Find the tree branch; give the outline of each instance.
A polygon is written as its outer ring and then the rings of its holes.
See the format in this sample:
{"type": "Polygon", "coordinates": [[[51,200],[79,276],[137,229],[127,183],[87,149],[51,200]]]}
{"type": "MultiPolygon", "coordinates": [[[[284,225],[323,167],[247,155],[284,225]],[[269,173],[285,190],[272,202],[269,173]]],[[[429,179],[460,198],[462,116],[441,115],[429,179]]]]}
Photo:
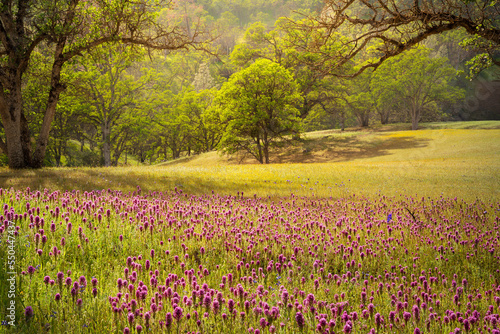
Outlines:
{"type": "MultiPolygon", "coordinates": [[[[315,18],[309,18],[308,23],[300,23],[299,28],[308,29],[320,28],[326,30],[326,37],[317,47],[317,52],[321,53],[320,49],[332,36],[332,32],[344,25],[348,25],[348,28],[357,27],[368,27],[368,31],[350,40],[343,45],[349,48],[341,54],[336,54],[337,69],[343,66],[355,57],[373,41],[380,40],[385,47],[378,49],[382,53],[376,61],[364,65],[354,73],[345,75],[336,75],[343,77],[353,77],[358,75],[368,68],[376,69],[382,62],[407,50],[433,35],[460,28],[464,28],[468,34],[479,36],[485,40],[491,42],[490,48],[498,48],[500,44],[500,30],[498,18],[500,14],[500,6],[488,6],[486,1],[465,2],[458,0],[415,0],[411,2],[397,2],[389,0],[326,0],[326,8],[321,15],[315,18]],[[357,11],[348,12],[356,4],[357,11]]],[[[492,59],[496,65],[500,61],[492,59]]]]}
{"type": "Polygon", "coordinates": [[[3,139],[0,136],[0,150],[5,154],[7,154],[8,148],[7,150],[7,146],[3,139]]]}

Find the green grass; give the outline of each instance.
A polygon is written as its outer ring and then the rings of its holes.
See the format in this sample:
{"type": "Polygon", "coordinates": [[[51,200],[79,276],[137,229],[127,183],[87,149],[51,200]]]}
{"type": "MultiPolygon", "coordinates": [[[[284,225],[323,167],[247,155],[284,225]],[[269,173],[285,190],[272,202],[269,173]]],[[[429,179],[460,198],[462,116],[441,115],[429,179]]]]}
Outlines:
{"type": "MultiPolygon", "coordinates": [[[[87,190],[109,188],[128,191],[140,186],[146,190],[164,190],[178,187],[190,193],[202,194],[213,190],[226,195],[244,191],[245,195],[277,196],[290,194],[341,197],[347,194],[374,195],[379,193],[391,196],[400,193],[423,196],[455,196],[467,199],[482,198],[500,198],[500,122],[483,122],[431,123],[422,125],[422,131],[391,131],[390,125],[368,130],[355,129],[341,133],[337,130],[308,133],[299,145],[277,152],[272,156],[275,163],[268,165],[259,165],[250,160],[237,157],[220,156],[217,151],[154,166],[137,166],[110,168],[73,168],[13,171],[6,169],[0,170],[0,188],[23,188],[29,186],[33,189],[76,189],[87,190]]],[[[392,130],[397,129],[402,125],[393,125],[392,130]]]]}

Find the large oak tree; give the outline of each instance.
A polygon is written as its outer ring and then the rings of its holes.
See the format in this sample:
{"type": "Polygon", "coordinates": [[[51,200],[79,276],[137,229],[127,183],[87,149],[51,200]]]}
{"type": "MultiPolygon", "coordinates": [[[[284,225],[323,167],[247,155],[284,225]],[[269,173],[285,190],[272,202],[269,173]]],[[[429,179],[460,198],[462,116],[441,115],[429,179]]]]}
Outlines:
{"type": "Polygon", "coordinates": [[[169,1],[157,0],[93,0],[89,1],[69,0],[16,0],[0,0],[0,115],[5,137],[0,139],[0,149],[7,154],[10,168],[42,167],[50,132],[60,94],[65,90],[65,84],[61,79],[61,73],[65,64],[74,61],[85,52],[105,43],[119,42],[139,45],[154,49],[173,50],[192,47],[201,47],[201,42],[205,37],[200,29],[191,29],[189,33],[181,27],[158,23],[156,13],[161,9],[169,6],[169,1]],[[38,134],[30,133],[28,120],[23,109],[22,91],[26,73],[34,53],[39,47],[51,56],[52,62],[50,69],[50,86],[44,100],[44,109],[43,121],[38,134]]]}
{"type": "Polygon", "coordinates": [[[227,125],[219,146],[228,154],[240,151],[246,152],[256,158],[261,164],[270,162],[270,149],[284,144],[288,138],[300,133],[300,124],[299,111],[295,106],[302,98],[300,94],[298,85],[289,71],[280,65],[267,59],[260,59],[248,67],[232,75],[228,81],[224,83],[215,99],[215,104],[218,109],[222,123],[227,125]]]}

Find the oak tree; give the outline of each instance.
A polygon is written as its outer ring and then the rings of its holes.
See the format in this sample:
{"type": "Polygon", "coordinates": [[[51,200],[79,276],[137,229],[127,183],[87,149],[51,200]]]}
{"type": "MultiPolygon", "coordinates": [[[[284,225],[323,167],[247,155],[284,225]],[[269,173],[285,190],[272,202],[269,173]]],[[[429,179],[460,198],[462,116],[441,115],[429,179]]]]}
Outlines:
{"type": "Polygon", "coordinates": [[[227,125],[220,144],[223,150],[228,153],[234,153],[240,151],[245,151],[254,157],[261,163],[270,163],[270,149],[283,143],[287,136],[299,134],[300,130],[300,124],[299,111],[295,106],[301,99],[298,85],[288,70],[278,64],[266,59],[259,59],[255,63],[231,76],[228,82],[224,83],[216,98],[215,102],[219,107],[221,121],[227,125]]]}
{"type": "MultiPolygon", "coordinates": [[[[295,30],[288,19],[282,18],[277,21],[275,29],[268,31],[261,22],[254,23],[246,30],[243,42],[237,45],[231,55],[232,62],[241,67],[247,66],[257,59],[264,58],[277,63],[287,69],[292,74],[299,85],[299,89],[302,96],[300,104],[296,106],[300,113],[300,117],[304,119],[314,108],[338,98],[337,88],[339,83],[327,69],[335,65],[330,62],[323,62],[318,53],[312,52],[311,46],[316,40],[321,39],[325,31],[320,29],[312,29],[308,31],[295,30]]],[[[319,49],[326,54],[337,54],[342,37],[337,34],[332,38],[319,49]]]]}
{"type": "Polygon", "coordinates": [[[147,70],[131,73],[133,63],[141,58],[141,52],[135,52],[125,45],[106,46],[101,46],[94,49],[78,67],[80,71],[76,70],[75,80],[71,83],[74,96],[88,111],[86,118],[100,131],[101,139],[101,149],[104,166],[116,165],[118,158],[124,147],[124,140],[127,136],[126,131],[128,126],[124,122],[127,113],[133,113],[140,100],[141,93],[149,80],[150,76],[147,70]],[[112,151],[116,157],[112,160],[112,151]]]}
{"type": "Polygon", "coordinates": [[[449,84],[457,76],[457,71],[451,66],[446,58],[430,58],[430,50],[418,48],[411,50],[387,60],[373,74],[370,85],[374,96],[379,97],[375,101],[380,105],[388,105],[386,101],[392,101],[401,110],[407,113],[412,125],[412,130],[418,129],[419,122],[425,114],[440,112],[440,104],[447,102],[453,103],[461,100],[464,96],[464,90],[449,84]]]}
{"type": "Polygon", "coordinates": [[[0,138],[0,148],[8,157],[10,168],[42,167],[49,138],[49,133],[60,95],[65,90],[65,84],[61,77],[63,67],[69,62],[76,61],[81,54],[102,44],[116,42],[139,45],[155,49],[171,50],[202,47],[202,40],[206,37],[198,27],[188,33],[180,26],[158,23],[157,14],[160,9],[168,6],[168,1],[158,0],[95,0],[91,1],[69,0],[29,0],[2,0],[0,4],[0,115],[6,138],[0,138]],[[51,61],[48,93],[44,97],[45,101],[42,125],[37,135],[30,132],[28,120],[23,109],[23,97],[22,92],[26,72],[30,65],[34,53],[41,47],[50,55],[51,61]],[[32,138],[36,139],[32,148],[32,138]]]}

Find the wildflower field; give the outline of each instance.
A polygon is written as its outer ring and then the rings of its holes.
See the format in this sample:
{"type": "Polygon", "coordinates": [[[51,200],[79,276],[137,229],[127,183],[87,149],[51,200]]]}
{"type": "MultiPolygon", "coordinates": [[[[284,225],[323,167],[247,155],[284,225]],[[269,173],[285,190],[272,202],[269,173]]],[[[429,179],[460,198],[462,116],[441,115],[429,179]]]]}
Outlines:
{"type": "Polygon", "coordinates": [[[179,189],[163,192],[143,192],[140,188],[128,193],[110,190],[92,191],[41,191],[28,189],[0,189],[1,214],[0,255],[3,260],[13,253],[15,264],[11,271],[17,271],[14,298],[8,299],[10,271],[1,270],[2,332],[31,333],[372,333],[500,333],[500,301],[499,202],[489,201],[404,196],[359,198],[354,194],[339,199],[290,196],[269,198],[238,193],[232,196],[222,196],[215,193],[188,196],[179,189]],[[7,311],[12,299],[16,302],[14,314],[7,311]],[[15,316],[15,327],[10,325],[8,315],[15,316]]]}

